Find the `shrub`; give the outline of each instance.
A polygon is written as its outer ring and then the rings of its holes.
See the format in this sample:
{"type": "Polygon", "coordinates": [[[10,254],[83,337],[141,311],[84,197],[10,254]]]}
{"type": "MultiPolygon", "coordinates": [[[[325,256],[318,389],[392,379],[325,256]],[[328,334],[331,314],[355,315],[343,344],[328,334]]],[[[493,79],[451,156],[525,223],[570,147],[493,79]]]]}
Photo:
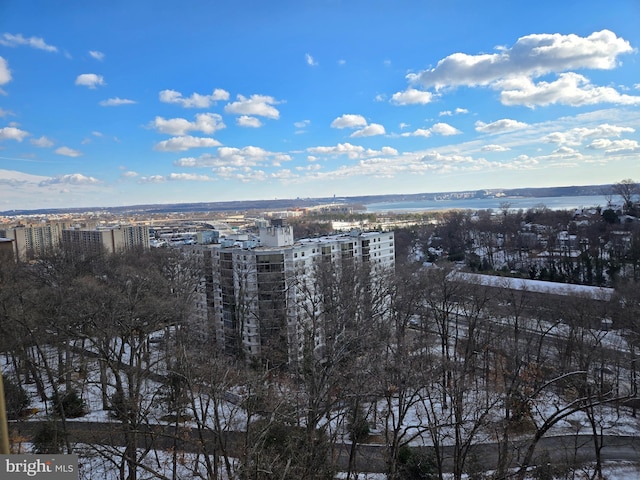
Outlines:
{"type": "Polygon", "coordinates": [[[86,415],[86,405],[83,399],[79,395],[77,391],[72,389],[60,395],[54,395],[53,400],[54,411],[56,415],[66,418],[77,418],[86,415]]]}
{"type": "Polygon", "coordinates": [[[370,432],[370,428],[366,416],[359,408],[358,410],[352,409],[350,415],[348,427],[350,441],[358,443],[361,442],[367,438],[370,432]]]}
{"type": "Polygon", "coordinates": [[[109,407],[111,411],[111,415],[115,418],[122,421],[126,421],[130,419],[132,414],[131,408],[129,407],[129,403],[121,392],[115,392],[110,398],[110,403],[109,407]]]}
{"type": "Polygon", "coordinates": [[[48,422],[42,424],[36,431],[33,438],[33,453],[40,454],[58,454],[62,452],[62,448],[64,441],[64,433],[57,426],[54,422],[48,422]]]}
{"type": "Polygon", "coordinates": [[[7,419],[11,420],[15,420],[21,417],[30,403],[30,399],[26,391],[13,379],[4,379],[3,383],[5,396],[7,419]]]}
{"type": "Polygon", "coordinates": [[[398,456],[398,461],[399,465],[398,472],[398,478],[405,480],[429,480],[437,478],[437,468],[433,457],[430,453],[404,445],[399,449],[398,456]]]}
{"type": "Polygon", "coordinates": [[[332,467],[327,460],[330,454],[330,447],[328,439],[324,433],[317,431],[310,437],[305,429],[277,421],[259,420],[252,424],[251,435],[251,443],[254,447],[242,468],[243,474],[240,478],[251,478],[255,480],[266,480],[274,477],[274,472],[278,472],[278,479],[283,471],[289,473],[281,478],[312,478],[316,480],[329,480],[335,478],[332,467]]]}

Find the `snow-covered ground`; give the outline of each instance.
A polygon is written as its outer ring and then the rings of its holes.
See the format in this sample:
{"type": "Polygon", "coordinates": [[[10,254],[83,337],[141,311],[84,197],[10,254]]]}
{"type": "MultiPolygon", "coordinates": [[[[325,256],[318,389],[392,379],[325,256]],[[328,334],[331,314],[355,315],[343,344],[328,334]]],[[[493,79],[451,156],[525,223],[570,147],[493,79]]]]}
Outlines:
{"type": "MultiPolygon", "coordinates": [[[[439,401],[432,397],[433,402],[422,395],[417,395],[411,406],[407,407],[401,420],[398,398],[391,399],[391,410],[386,400],[379,400],[375,405],[364,405],[363,408],[372,412],[375,406],[377,422],[372,422],[373,412],[368,415],[373,430],[383,435],[385,431],[385,424],[390,431],[400,424],[400,433],[403,439],[413,446],[433,446],[433,441],[429,427],[429,419],[439,425],[438,434],[440,445],[452,445],[455,439],[451,409],[443,410],[439,401]]],[[[629,408],[605,404],[594,408],[597,418],[598,432],[604,435],[640,436],[640,416],[634,418],[629,408]]],[[[497,414],[502,400],[499,396],[491,395],[488,401],[494,405],[494,410],[488,416],[481,419],[477,416],[478,412],[475,406],[486,402],[482,393],[469,393],[465,402],[470,406],[462,411],[467,424],[463,431],[472,427],[474,422],[481,422],[485,425],[475,433],[473,443],[489,443],[496,442],[494,423],[501,420],[497,414]]],[[[584,434],[591,435],[591,426],[586,412],[580,410],[557,422],[544,437],[584,434]]],[[[547,392],[532,403],[532,414],[534,422],[540,425],[567,404],[556,393],[547,392]]],[[[347,423],[348,412],[342,411],[333,415],[330,430],[348,442],[347,423]]],[[[511,434],[512,441],[520,439],[524,440],[532,433],[511,434]]]]}
{"type": "MultiPolygon", "coordinates": [[[[604,465],[603,474],[606,480],[638,480],[640,477],[640,464],[635,464],[623,462],[609,462],[604,465]]],[[[386,474],[376,474],[369,473],[365,474],[359,474],[356,480],[386,480],[386,474]]],[[[592,478],[592,468],[587,467],[576,475],[575,480],[592,478]]],[[[347,479],[346,472],[336,476],[336,479],[347,479]]],[[[444,475],[445,480],[449,480],[454,477],[451,475],[444,475]]],[[[466,480],[470,477],[463,473],[462,480],[466,480]]],[[[534,476],[528,476],[526,480],[533,480],[534,476]]]]}
{"type": "MultiPolygon", "coordinates": [[[[429,421],[439,424],[439,439],[442,445],[451,444],[454,436],[451,422],[447,420],[451,409],[444,411],[438,403],[439,396],[417,395],[416,400],[404,413],[400,426],[401,435],[414,446],[434,444],[428,429],[429,421]]],[[[102,407],[102,384],[97,360],[88,359],[86,374],[74,373],[74,381],[87,407],[87,414],[77,421],[114,422],[110,412],[102,407]]],[[[204,395],[195,399],[197,417],[205,418],[209,427],[214,429],[212,408],[216,408],[223,429],[242,430],[249,420],[245,411],[237,405],[223,400],[211,406],[204,395]]],[[[597,409],[601,433],[607,435],[625,435],[640,436],[640,418],[633,418],[627,409],[604,405],[597,409]]],[[[370,415],[369,420],[380,434],[398,425],[400,410],[397,397],[387,400],[383,399],[370,405],[370,412],[375,411],[375,423],[370,415]]],[[[162,420],[167,411],[160,401],[162,386],[158,381],[147,380],[142,387],[150,423],[167,423],[162,420]]],[[[585,434],[590,434],[590,425],[585,412],[579,411],[558,422],[545,436],[585,434]]],[[[466,420],[471,424],[478,419],[473,411],[479,402],[493,404],[497,411],[484,419],[489,423],[498,420],[497,412],[501,399],[498,393],[489,393],[481,391],[468,392],[465,400],[469,408],[465,409],[466,420]]],[[[547,392],[532,403],[532,411],[535,423],[540,423],[553,414],[567,402],[555,393],[547,392]]],[[[89,446],[80,449],[81,458],[86,472],[105,471],[104,479],[117,478],[109,473],[113,465],[104,455],[98,455],[89,446]]],[[[640,467],[623,464],[613,464],[608,467],[609,480],[640,479],[640,467]]],[[[26,385],[32,401],[30,406],[34,411],[33,418],[45,418],[52,407],[40,400],[33,385],[26,385]]],[[[349,438],[346,425],[347,411],[335,411],[329,429],[345,441],[349,438]]],[[[180,460],[184,469],[182,478],[198,478],[196,465],[203,459],[189,454],[180,454],[180,460]]],[[[150,469],[172,469],[172,458],[166,452],[151,452],[147,457],[147,461],[151,462],[150,469]]],[[[490,428],[482,428],[474,434],[474,444],[495,441],[490,428]]],[[[164,371],[159,350],[156,348],[149,357],[149,362],[156,365],[156,374],[164,371]]],[[[48,364],[54,368],[57,364],[57,351],[44,349],[48,364]]],[[[0,365],[4,372],[11,373],[11,365],[6,363],[6,357],[0,357],[0,365]]],[[[361,478],[376,480],[383,477],[369,475],[361,478]]],[[[110,373],[106,381],[113,386],[114,379],[110,373]]],[[[53,392],[52,385],[47,385],[47,393],[50,397],[53,392]]],[[[620,341],[615,335],[611,335],[612,345],[620,341]]],[[[82,478],[99,478],[91,475],[82,478]]],[[[118,450],[114,449],[113,454],[117,456],[118,450]]],[[[187,421],[186,426],[195,426],[187,421]]],[[[610,333],[602,333],[606,338],[610,333]]],[[[109,395],[115,391],[110,388],[109,395]]]]}
{"type": "MultiPolygon", "coordinates": [[[[120,472],[117,466],[107,458],[96,453],[91,445],[76,445],[79,453],[79,480],[119,480],[120,472]]],[[[147,457],[144,463],[150,471],[140,470],[139,480],[153,480],[162,475],[168,478],[172,478],[173,472],[173,458],[171,453],[166,451],[153,451],[147,457]]],[[[203,456],[180,453],[177,458],[176,469],[177,478],[184,480],[207,479],[203,456]]],[[[640,460],[636,462],[603,462],[603,474],[605,480],[640,480],[640,460]]],[[[594,465],[585,465],[575,470],[575,476],[569,477],[563,475],[555,478],[559,480],[570,478],[577,480],[593,478],[594,465]]],[[[352,474],[351,478],[355,480],[387,480],[387,475],[383,473],[359,473],[355,478],[352,474]]],[[[229,476],[222,463],[218,469],[218,479],[223,480],[237,480],[233,475],[229,476]]],[[[347,478],[346,472],[337,472],[335,480],[343,480],[347,478]]],[[[23,453],[29,453],[31,445],[25,443],[23,453]]],[[[453,480],[453,474],[444,474],[444,480],[453,480]]],[[[525,480],[535,480],[535,475],[529,474],[525,480]]],[[[237,460],[231,457],[232,466],[237,467],[237,460]]],[[[462,475],[463,480],[469,480],[467,473],[462,475]]]]}
{"type": "MultiPolygon", "coordinates": [[[[118,422],[114,419],[112,410],[103,408],[103,383],[100,377],[100,364],[90,356],[85,359],[86,363],[83,374],[75,371],[72,375],[72,384],[84,402],[86,414],[78,418],[69,418],[68,421],[86,422],[118,422]]],[[[140,386],[141,409],[146,415],[146,421],[153,424],[164,424],[169,423],[163,419],[168,413],[166,401],[166,387],[155,379],[145,379],[140,386]]],[[[218,398],[214,405],[218,408],[218,417],[221,421],[220,426],[226,430],[242,430],[247,422],[246,412],[236,404],[218,398]]],[[[30,399],[29,409],[34,413],[29,417],[38,420],[46,419],[52,412],[52,401],[42,401],[34,383],[23,385],[30,399]]],[[[196,413],[191,412],[191,417],[202,418],[205,426],[211,428],[215,427],[212,421],[214,404],[206,394],[196,394],[194,400],[196,413]]],[[[149,369],[152,374],[161,375],[166,374],[166,364],[163,360],[162,348],[153,347],[153,341],[149,354],[140,368],[149,369]]],[[[52,371],[56,372],[58,361],[58,353],[54,348],[42,347],[38,354],[44,356],[46,363],[52,371]]],[[[116,352],[122,349],[121,361],[125,366],[131,360],[130,349],[127,345],[122,345],[119,340],[114,340],[110,350],[116,352]]],[[[116,381],[113,372],[107,368],[106,373],[107,397],[110,398],[114,394],[116,381]]],[[[0,367],[7,377],[13,373],[13,366],[7,362],[6,356],[0,356],[0,367]]],[[[50,382],[45,385],[46,396],[51,399],[54,395],[54,387],[50,382]]],[[[128,392],[127,375],[121,375],[124,390],[128,392]]],[[[162,337],[166,332],[160,331],[150,336],[150,338],[162,337]]],[[[65,385],[56,385],[57,390],[64,393],[65,385]]],[[[88,348],[87,352],[96,353],[95,348],[88,348]]],[[[190,422],[185,425],[195,427],[195,422],[190,422]]]]}

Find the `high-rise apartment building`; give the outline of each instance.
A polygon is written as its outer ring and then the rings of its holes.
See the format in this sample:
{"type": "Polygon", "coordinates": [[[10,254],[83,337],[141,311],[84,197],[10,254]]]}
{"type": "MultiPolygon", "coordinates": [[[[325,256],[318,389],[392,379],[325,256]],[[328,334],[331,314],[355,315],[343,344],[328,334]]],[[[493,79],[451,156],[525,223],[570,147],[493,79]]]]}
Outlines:
{"type": "Polygon", "coordinates": [[[6,238],[0,236],[0,264],[4,262],[15,262],[15,254],[13,246],[14,241],[12,239],[6,238]]]}
{"type": "Polygon", "coordinates": [[[59,246],[63,224],[52,222],[49,223],[25,225],[12,228],[6,232],[6,237],[12,239],[16,257],[21,261],[25,261],[43,255],[52,251],[59,246]]]}
{"type": "MultiPolygon", "coordinates": [[[[249,241],[202,246],[198,249],[204,257],[207,314],[216,343],[227,353],[252,358],[259,358],[278,364],[294,361],[301,355],[304,340],[301,333],[304,328],[311,299],[310,289],[318,288],[316,278],[321,268],[341,268],[358,265],[365,271],[369,282],[375,282],[395,265],[394,232],[366,232],[354,231],[348,234],[311,238],[294,241],[292,227],[275,220],[270,227],[260,229],[260,243],[249,241]]],[[[322,331],[313,333],[316,348],[322,344],[322,331]]]]}
{"type": "Polygon", "coordinates": [[[150,245],[149,232],[148,227],[144,226],[121,225],[119,226],[93,229],[81,228],[72,228],[62,230],[62,247],[88,255],[106,253],[115,253],[138,248],[149,249],[150,245]]]}
{"type": "Polygon", "coordinates": [[[16,258],[24,262],[48,254],[62,246],[75,249],[86,254],[97,253],[113,253],[140,247],[146,249],[150,247],[149,229],[145,226],[123,225],[91,228],[71,226],[69,222],[50,221],[51,222],[22,225],[0,232],[7,238],[13,240],[12,244],[16,258]]]}

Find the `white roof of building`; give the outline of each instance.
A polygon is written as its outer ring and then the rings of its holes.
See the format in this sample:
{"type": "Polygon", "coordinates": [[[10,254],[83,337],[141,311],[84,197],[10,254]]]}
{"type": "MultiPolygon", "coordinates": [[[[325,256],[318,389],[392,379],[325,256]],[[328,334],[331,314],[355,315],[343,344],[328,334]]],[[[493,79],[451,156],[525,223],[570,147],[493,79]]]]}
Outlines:
{"type": "Polygon", "coordinates": [[[353,231],[348,233],[343,233],[318,237],[300,239],[295,243],[306,244],[331,243],[343,240],[347,241],[351,239],[361,238],[365,237],[373,237],[381,235],[384,232],[373,231],[365,232],[357,231],[353,231]]]}
{"type": "MultiPolygon", "coordinates": [[[[379,236],[383,234],[390,234],[390,232],[380,232],[376,231],[364,232],[358,230],[347,233],[342,233],[317,237],[297,239],[293,245],[272,246],[256,244],[251,245],[251,250],[266,251],[276,250],[279,251],[304,246],[322,245],[352,241],[356,239],[365,239],[379,236]]],[[[222,245],[218,248],[247,248],[242,242],[234,242],[233,244],[227,245],[222,245]]]]}
{"type": "Polygon", "coordinates": [[[581,296],[597,300],[610,301],[613,295],[615,289],[610,288],[554,282],[516,278],[495,276],[460,272],[455,272],[455,278],[471,283],[494,287],[534,292],[568,296],[569,295],[581,296]]]}

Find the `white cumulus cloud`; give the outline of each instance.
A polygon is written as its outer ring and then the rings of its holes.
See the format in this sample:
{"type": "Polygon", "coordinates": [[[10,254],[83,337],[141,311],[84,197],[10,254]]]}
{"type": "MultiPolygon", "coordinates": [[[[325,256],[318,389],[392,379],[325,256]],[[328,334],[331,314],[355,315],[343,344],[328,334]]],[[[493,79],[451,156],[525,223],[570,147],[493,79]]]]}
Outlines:
{"type": "Polygon", "coordinates": [[[182,93],[177,91],[168,89],[169,90],[164,90],[159,93],[160,102],[180,105],[185,108],[207,108],[217,101],[225,101],[229,99],[229,93],[222,89],[214,89],[212,93],[203,95],[203,94],[194,93],[189,97],[183,97],[182,93]]]}
{"type": "Polygon", "coordinates": [[[333,146],[320,146],[307,148],[307,152],[312,153],[316,162],[315,155],[336,156],[346,155],[348,158],[353,160],[363,158],[367,158],[379,156],[394,156],[398,154],[397,150],[391,147],[385,146],[380,150],[366,149],[361,146],[351,144],[347,142],[333,146]]]}
{"type": "Polygon", "coordinates": [[[202,175],[186,173],[172,173],[166,176],[162,175],[155,175],[147,177],[142,177],[139,179],[139,183],[162,183],[172,181],[210,181],[213,179],[207,175],[202,175]]]}
{"type": "Polygon", "coordinates": [[[136,104],[137,102],[133,100],[129,99],[124,99],[119,97],[116,97],[101,101],[99,103],[100,106],[119,106],[123,105],[136,104]]]}
{"type": "Polygon", "coordinates": [[[498,152],[509,151],[510,149],[506,147],[500,145],[494,144],[489,144],[484,146],[480,149],[483,151],[487,151],[498,152]]]}
{"type": "Polygon", "coordinates": [[[281,153],[268,151],[260,147],[250,146],[241,148],[229,147],[222,147],[217,150],[216,154],[205,154],[198,157],[184,157],[173,163],[181,167],[194,167],[198,168],[213,167],[219,174],[221,169],[241,169],[270,164],[279,164],[283,162],[292,160],[289,155],[281,153]]]}
{"type": "Polygon", "coordinates": [[[190,121],[184,118],[174,118],[168,119],[158,116],[151,122],[150,126],[161,133],[176,136],[182,136],[191,131],[198,131],[208,135],[212,134],[216,131],[225,128],[222,118],[219,114],[209,113],[197,114],[194,121],[190,121]]]}
{"type": "Polygon", "coordinates": [[[318,62],[314,60],[314,59],[310,54],[306,53],[305,56],[306,63],[310,66],[317,66],[318,64],[318,62]]]}
{"type": "Polygon", "coordinates": [[[602,103],[608,103],[628,105],[640,105],[640,96],[633,96],[620,93],[611,87],[593,86],[585,76],[571,72],[559,74],[558,80],[550,82],[543,81],[536,83],[525,77],[503,83],[509,87],[502,90],[500,97],[503,104],[508,105],[523,105],[528,107],[543,106],[558,104],[574,106],[592,105],[602,103]]]}
{"type": "Polygon", "coordinates": [[[533,34],[521,37],[511,48],[500,48],[498,52],[490,54],[469,55],[464,53],[455,53],[439,61],[435,67],[407,76],[410,82],[437,89],[454,86],[468,86],[489,85],[497,81],[519,76],[536,78],[546,74],[564,72],[575,69],[612,69],[618,65],[618,56],[633,51],[630,43],[609,30],[603,30],[584,37],[573,34],[566,35],[558,34],[533,34]]]}
{"type": "Polygon", "coordinates": [[[580,155],[581,156],[578,151],[574,149],[569,147],[563,146],[564,147],[560,147],[551,153],[557,157],[559,156],[566,157],[572,157],[576,155],[580,155]]]}
{"type": "Polygon", "coordinates": [[[278,119],[280,114],[278,110],[273,106],[281,103],[270,96],[256,94],[252,95],[248,98],[239,94],[236,101],[226,105],[224,110],[227,113],[239,115],[258,116],[274,119],[278,119]]]}
{"type": "Polygon", "coordinates": [[[11,187],[14,187],[30,185],[35,185],[39,184],[42,180],[48,178],[38,175],[34,175],[12,170],[0,169],[0,185],[11,187]]]}
{"type": "Polygon", "coordinates": [[[198,175],[191,173],[171,173],[168,175],[152,175],[148,177],[140,177],[137,183],[153,183],[176,182],[209,182],[213,179],[207,175],[198,175]]]}
{"type": "Polygon", "coordinates": [[[330,126],[333,128],[341,129],[350,128],[359,128],[349,136],[353,138],[374,136],[378,135],[382,135],[386,133],[383,125],[375,123],[369,124],[365,118],[361,115],[353,114],[344,114],[333,120],[330,126]]]}
{"type": "Polygon", "coordinates": [[[89,55],[95,59],[101,61],[103,60],[105,56],[103,52],[93,50],[91,51],[89,51],[89,55]]]}
{"type": "Polygon", "coordinates": [[[30,141],[32,145],[42,148],[46,148],[50,147],[54,145],[54,144],[55,143],[45,136],[41,136],[40,138],[35,139],[31,139],[30,141]]]}
{"type": "Polygon", "coordinates": [[[398,92],[392,95],[390,102],[397,105],[426,104],[431,102],[433,98],[433,94],[430,92],[418,90],[410,87],[406,90],[402,92],[398,92]]]}
{"type": "Polygon", "coordinates": [[[343,115],[333,120],[330,126],[333,128],[341,129],[346,128],[354,128],[363,127],[367,125],[367,121],[362,115],[352,114],[343,114],[343,115]]]}
{"type": "Polygon", "coordinates": [[[451,136],[461,134],[462,132],[456,128],[446,123],[436,123],[431,127],[431,131],[436,134],[444,136],[451,136]]]}
{"type": "Polygon", "coordinates": [[[218,141],[212,138],[204,137],[196,137],[188,135],[186,136],[180,136],[171,138],[157,143],[154,147],[155,150],[160,151],[168,152],[185,151],[194,148],[203,148],[216,147],[222,145],[218,141]]]}
{"type": "Polygon", "coordinates": [[[416,129],[415,131],[402,133],[401,136],[406,137],[414,136],[425,137],[429,137],[433,134],[432,133],[430,129],[416,129]]]}
{"type": "Polygon", "coordinates": [[[528,124],[516,120],[510,119],[501,119],[490,123],[486,123],[478,120],[475,124],[475,130],[482,133],[500,133],[526,128],[528,124]]]}
{"type": "Polygon", "coordinates": [[[373,123],[361,129],[354,132],[349,136],[353,138],[364,137],[383,135],[386,133],[383,125],[373,123]]]}
{"type": "Polygon", "coordinates": [[[204,175],[185,173],[172,173],[166,178],[170,181],[211,181],[212,179],[208,175],[204,175]]]}
{"type": "Polygon", "coordinates": [[[621,140],[617,140],[613,141],[611,145],[605,150],[605,155],[635,154],[640,153],[640,144],[634,140],[625,139],[621,140]]]}
{"type": "Polygon", "coordinates": [[[16,127],[8,126],[9,127],[0,128],[0,141],[5,140],[14,140],[20,142],[29,135],[29,133],[16,127]]]}
{"type": "Polygon", "coordinates": [[[435,67],[406,76],[410,84],[438,90],[463,86],[473,87],[484,86],[500,91],[500,101],[506,105],[524,105],[530,107],[558,104],[577,106],[605,103],[632,105],[640,104],[640,98],[622,94],[612,87],[593,86],[585,76],[572,71],[588,69],[612,69],[620,65],[619,56],[634,51],[629,42],[609,30],[603,30],[584,37],[574,34],[533,34],[521,37],[512,47],[497,47],[496,52],[473,55],[458,52],[441,59],[435,67]],[[546,75],[557,75],[556,79],[541,81],[536,80],[546,75]]]}
{"type": "MultiPolygon", "coordinates": [[[[10,82],[12,78],[11,73],[9,69],[7,61],[2,57],[0,55],[0,85],[6,84],[10,82]]],[[[4,93],[2,89],[0,89],[0,94],[4,93]]]]}
{"type": "Polygon", "coordinates": [[[454,127],[448,124],[444,123],[435,123],[432,127],[427,129],[421,128],[417,129],[412,132],[404,132],[399,136],[406,137],[410,137],[414,136],[423,137],[429,137],[435,134],[443,136],[449,136],[461,134],[462,132],[454,127]]]}
{"type": "Polygon", "coordinates": [[[154,175],[152,176],[144,177],[140,177],[139,182],[140,183],[163,183],[167,181],[166,177],[162,175],[154,175]]]}
{"type": "Polygon", "coordinates": [[[574,129],[573,128],[571,132],[575,133],[583,137],[604,136],[611,136],[620,137],[624,133],[633,133],[636,131],[633,127],[613,125],[604,123],[593,128],[589,128],[579,127],[574,129]]]}
{"type": "Polygon", "coordinates": [[[78,157],[82,155],[82,152],[79,151],[66,146],[63,146],[56,149],[55,152],[57,154],[70,157],[78,157]]]}
{"type": "Polygon", "coordinates": [[[47,44],[41,37],[25,37],[21,34],[16,34],[4,33],[0,38],[0,44],[8,47],[27,46],[34,48],[51,52],[56,52],[58,51],[57,47],[47,44]]]}
{"type": "Polygon", "coordinates": [[[640,151],[640,146],[638,142],[634,140],[627,139],[615,140],[604,139],[596,139],[589,144],[586,148],[597,150],[604,150],[606,154],[634,153],[640,151]]]}
{"type": "Polygon", "coordinates": [[[81,86],[85,86],[94,90],[97,86],[101,86],[105,85],[103,76],[92,73],[87,73],[85,74],[81,74],[75,79],[75,84],[81,86]]]}
{"type": "Polygon", "coordinates": [[[237,125],[242,127],[257,128],[261,127],[263,125],[259,118],[243,115],[238,117],[236,121],[237,125]]]}
{"type": "Polygon", "coordinates": [[[83,175],[83,174],[76,173],[74,174],[67,174],[49,178],[40,182],[40,186],[58,185],[62,184],[73,185],[92,185],[100,183],[100,181],[93,177],[83,175]]]}
{"type": "Polygon", "coordinates": [[[634,133],[636,130],[632,127],[613,125],[605,123],[592,128],[582,127],[577,127],[563,132],[557,131],[544,136],[541,140],[546,143],[552,143],[560,145],[576,146],[581,145],[584,140],[590,138],[596,138],[603,139],[609,137],[620,137],[624,133],[634,133]]]}
{"type": "Polygon", "coordinates": [[[438,116],[451,116],[456,115],[465,114],[469,113],[468,109],[460,108],[459,107],[452,111],[448,110],[440,112],[438,116]]]}
{"type": "Polygon", "coordinates": [[[361,157],[365,151],[365,148],[361,146],[353,145],[347,142],[348,143],[338,144],[334,146],[325,146],[311,147],[307,149],[308,152],[317,155],[347,155],[351,159],[356,159],[361,157]]]}

